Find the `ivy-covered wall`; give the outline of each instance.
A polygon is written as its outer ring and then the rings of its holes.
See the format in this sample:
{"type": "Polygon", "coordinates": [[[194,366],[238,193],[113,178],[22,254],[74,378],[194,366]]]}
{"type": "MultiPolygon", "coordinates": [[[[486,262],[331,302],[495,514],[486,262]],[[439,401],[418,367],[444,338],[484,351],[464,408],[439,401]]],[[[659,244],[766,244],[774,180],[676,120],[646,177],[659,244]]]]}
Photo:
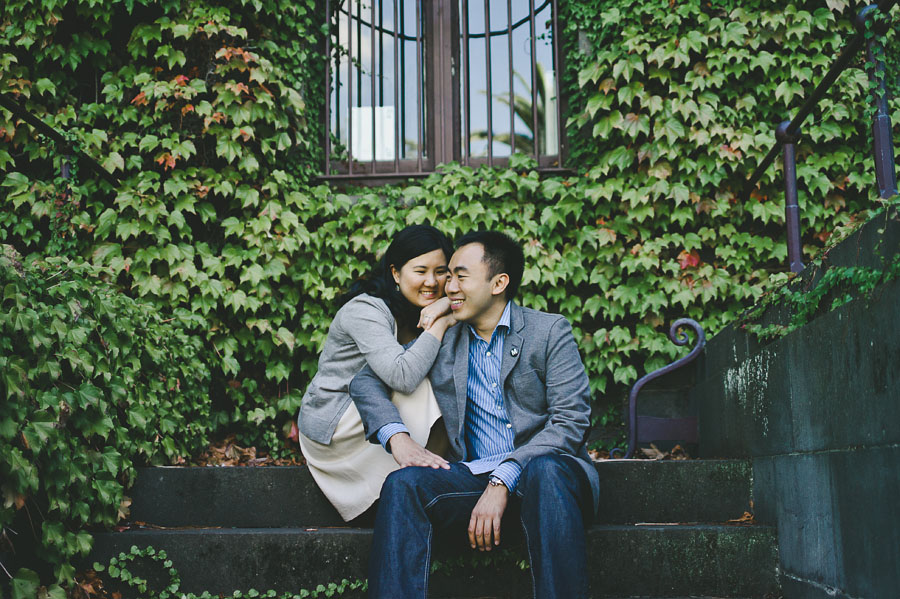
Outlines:
{"type": "MultiPolygon", "coordinates": [[[[591,380],[598,424],[618,424],[623,393],[644,371],[660,366],[678,353],[662,332],[675,317],[693,316],[713,334],[754,302],[772,283],[784,279],[783,206],[779,166],[772,166],[748,201],[739,199],[740,186],[774,141],[773,126],[793,112],[839,50],[859,4],[843,0],[626,2],[622,0],[562,1],[571,176],[540,177],[529,158],[515,156],[509,169],[473,169],[451,164],[425,179],[360,190],[339,190],[314,179],[321,165],[324,68],[321,7],[312,0],[7,0],[0,9],[0,90],[52,125],[122,181],[116,187],[76,160],[70,181],[59,178],[64,151],[0,108],[0,238],[31,260],[53,254],[92,264],[106,281],[165,315],[180,311],[210,373],[209,411],[201,423],[212,437],[235,431],[241,441],[278,454],[311,375],[339,294],[366,272],[395,231],[408,223],[430,221],[454,237],[475,227],[499,228],[524,241],[528,264],[520,301],[529,306],[562,313],[572,322],[591,380]]],[[[864,115],[868,85],[861,60],[840,79],[805,127],[798,158],[804,249],[809,256],[873,206],[874,186],[864,115]]],[[[26,461],[39,458],[18,439],[30,422],[27,417],[0,425],[0,439],[17,447],[26,461]]],[[[0,399],[34,402],[0,380],[0,399]]],[[[109,403],[122,402],[111,389],[99,387],[109,403]]],[[[3,456],[0,477],[7,481],[11,466],[3,456]]],[[[10,494],[39,490],[3,489],[8,511],[10,494]]]]}

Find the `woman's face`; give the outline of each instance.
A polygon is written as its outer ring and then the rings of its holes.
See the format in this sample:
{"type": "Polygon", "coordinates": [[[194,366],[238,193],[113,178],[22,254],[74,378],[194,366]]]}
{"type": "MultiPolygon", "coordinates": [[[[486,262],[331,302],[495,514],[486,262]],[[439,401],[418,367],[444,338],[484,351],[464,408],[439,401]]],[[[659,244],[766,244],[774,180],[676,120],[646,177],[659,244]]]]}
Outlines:
{"type": "Polygon", "coordinates": [[[446,258],[442,250],[437,249],[411,259],[398,270],[395,265],[391,266],[393,277],[404,297],[415,306],[424,307],[432,303],[443,295],[446,281],[449,273],[446,258]]]}

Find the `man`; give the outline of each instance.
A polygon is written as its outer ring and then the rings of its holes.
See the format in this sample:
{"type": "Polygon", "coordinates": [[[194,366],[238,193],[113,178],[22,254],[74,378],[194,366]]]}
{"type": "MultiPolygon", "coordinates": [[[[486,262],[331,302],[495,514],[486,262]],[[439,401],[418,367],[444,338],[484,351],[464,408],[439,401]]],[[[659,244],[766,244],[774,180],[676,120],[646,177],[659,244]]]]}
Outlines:
{"type": "Polygon", "coordinates": [[[383,485],[376,521],[369,576],[370,597],[381,598],[427,597],[433,528],[461,527],[467,522],[470,547],[485,551],[500,544],[504,514],[512,501],[519,513],[531,564],[534,596],[542,599],[587,597],[587,584],[584,528],[596,511],[600,481],[583,444],[589,427],[589,383],[566,318],[520,307],[513,302],[524,271],[523,249],[509,237],[495,232],[475,232],[460,238],[449,265],[451,273],[445,289],[454,317],[461,323],[448,330],[429,376],[448,431],[452,464],[421,447],[409,437],[383,383],[367,368],[355,377],[349,389],[360,413],[370,442],[381,442],[403,468],[392,473],[383,485]]]}

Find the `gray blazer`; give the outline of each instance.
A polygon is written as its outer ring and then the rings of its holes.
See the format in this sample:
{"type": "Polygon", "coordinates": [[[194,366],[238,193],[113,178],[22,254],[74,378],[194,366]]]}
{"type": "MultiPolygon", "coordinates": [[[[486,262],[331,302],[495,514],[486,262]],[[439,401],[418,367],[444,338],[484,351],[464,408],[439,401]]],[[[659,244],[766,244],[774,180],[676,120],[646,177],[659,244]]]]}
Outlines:
{"type": "Polygon", "coordinates": [[[336,427],[351,401],[348,390],[352,377],[368,364],[391,388],[404,393],[412,393],[424,379],[432,365],[440,347],[440,341],[431,334],[423,334],[405,349],[397,340],[395,319],[384,300],[364,293],[352,299],[339,309],[332,322],[318,364],[318,371],[303,396],[298,421],[299,431],[309,439],[324,444],[329,444],[336,427]]]}
{"type": "MultiPolygon", "coordinates": [[[[570,325],[563,316],[536,311],[511,304],[511,326],[505,341],[501,370],[509,419],[515,433],[515,448],[509,457],[525,468],[532,458],[547,454],[567,454],[577,458],[590,482],[596,507],[599,497],[599,477],[586,450],[585,443],[590,427],[589,384],[570,325]]],[[[464,430],[467,394],[469,327],[462,323],[448,330],[429,374],[450,440],[452,462],[467,460],[464,430]]],[[[360,413],[368,440],[378,444],[376,433],[385,424],[402,421],[396,408],[391,402],[388,388],[368,366],[354,378],[350,386],[350,394],[360,413]]]]}

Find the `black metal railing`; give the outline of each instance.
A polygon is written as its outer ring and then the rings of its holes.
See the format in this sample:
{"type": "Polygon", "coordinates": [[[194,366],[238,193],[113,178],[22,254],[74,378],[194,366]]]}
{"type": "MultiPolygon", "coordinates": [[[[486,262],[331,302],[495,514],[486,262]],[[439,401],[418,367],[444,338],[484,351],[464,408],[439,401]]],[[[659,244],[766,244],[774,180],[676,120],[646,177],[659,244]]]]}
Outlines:
{"type": "MultiPolygon", "coordinates": [[[[743,201],[747,201],[759,180],[775,159],[779,152],[783,152],[783,160],[785,183],[785,215],[789,265],[793,273],[803,270],[796,165],[796,148],[804,120],[809,116],[831,86],[856,57],[862,48],[866,45],[872,101],[874,106],[872,133],[876,180],[880,198],[887,199],[897,194],[897,182],[892,141],[892,128],[888,109],[884,77],[885,63],[877,51],[878,40],[865,34],[868,28],[878,37],[887,33],[889,12],[898,0],[881,0],[875,4],[862,8],[855,20],[856,32],[849,40],[825,76],[814,89],[792,119],[778,123],[775,133],[777,144],[771,148],[748,180],[742,194],[743,201]],[[883,18],[869,25],[877,11],[883,18]]],[[[697,417],[663,418],[637,415],[637,398],[642,388],[651,381],[676,370],[693,361],[704,350],[706,339],[702,327],[694,321],[686,318],[674,322],[669,331],[670,339],[678,345],[687,345],[687,335],[675,336],[679,327],[688,326],[697,334],[697,343],[688,355],[639,379],[630,390],[628,413],[628,446],[624,458],[633,458],[638,443],[667,440],[691,443],[699,440],[697,417]]],[[[610,452],[611,458],[623,451],[617,448],[610,452]]]]}
{"type": "MultiPolygon", "coordinates": [[[[633,385],[629,395],[628,418],[628,446],[623,458],[628,459],[633,457],[638,443],[661,441],[678,441],[686,443],[696,443],[699,439],[697,416],[675,417],[657,417],[637,414],[637,399],[640,392],[645,385],[694,361],[705,348],[706,340],[705,332],[700,324],[690,318],[681,318],[671,324],[668,337],[675,345],[686,346],[689,340],[687,333],[680,330],[686,327],[692,329],[696,336],[695,345],[687,355],[671,363],[644,376],[633,385]]],[[[610,451],[611,458],[622,451],[618,447],[610,451]]]]}
{"type": "Polygon", "coordinates": [[[115,187],[120,184],[119,179],[113,174],[108,171],[93,158],[82,151],[73,148],[71,142],[55,129],[27,110],[21,103],[4,93],[0,93],[0,106],[11,112],[14,118],[18,118],[30,125],[34,129],[53,140],[57,145],[58,150],[63,153],[64,157],[60,167],[62,179],[69,179],[69,163],[72,158],[78,158],[99,175],[115,187]]]}
{"type": "Polygon", "coordinates": [[[892,129],[887,103],[883,73],[885,68],[884,61],[876,51],[877,40],[873,38],[866,42],[867,23],[879,12],[885,17],[873,24],[875,35],[883,35],[887,31],[889,12],[898,0],[881,0],[862,9],[855,19],[856,31],[826,74],[796,113],[794,117],[779,124],[776,129],[777,144],[771,148],[746,183],[742,195],[742,200],[746,202],[764,173],[774,161],[779,152],[783,152],[785,196],[785,222],[787,231],[788,259],[791,271],[798,272],[803,269],[796,164],[796,146],[800,138],[801,126],[836,80],[857,56],[862,48],[866,45],[870,81],[875,84],[870,92],[875,109],[872,127],[873,149],[877,185],[880,197],[886,199],[898,194],[892,139],[892,129]]]}

